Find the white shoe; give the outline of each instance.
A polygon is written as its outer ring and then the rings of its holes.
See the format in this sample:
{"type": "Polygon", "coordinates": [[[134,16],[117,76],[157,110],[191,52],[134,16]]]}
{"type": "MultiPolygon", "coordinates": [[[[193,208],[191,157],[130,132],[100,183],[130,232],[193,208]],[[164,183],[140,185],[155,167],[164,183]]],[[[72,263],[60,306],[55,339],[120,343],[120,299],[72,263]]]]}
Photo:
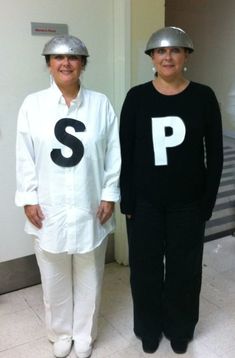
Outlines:
{"type": "Polygon", "coordinates": [[[71,350],[72,344],[72,339],[70,338],[63,338],[65,339],[60,339],[53,344],[53,352],[55,357],[59,358],[63,358],[68,356],[71,350]]]}
{"type": "Polygon", "coordinates": [[[74,342],[74,349],[77,357],[80,358],[89,358],[91,356],[92,352],[92,347],[90,347],[86,350],[81,350],[83,351],[79,350],[82,348],[78,347],[79,346],[75,343],[77,342],[74,342]]]}

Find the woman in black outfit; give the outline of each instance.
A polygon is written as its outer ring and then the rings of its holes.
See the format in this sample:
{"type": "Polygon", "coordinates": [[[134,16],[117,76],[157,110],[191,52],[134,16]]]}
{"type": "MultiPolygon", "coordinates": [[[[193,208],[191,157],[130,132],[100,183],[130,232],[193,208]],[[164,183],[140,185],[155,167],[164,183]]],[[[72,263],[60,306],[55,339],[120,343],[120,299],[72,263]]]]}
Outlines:
{"type": "Polygon", "coordinates": [[[131,274],[131,285],[134,309],[134,333],[142,340],[143,350],[149,353],[156,352],[163,333],[170,340],[173,351],[177,353],[186,353],[189,340],[192,340],[199,313],[199,298],[201,286],[203,246],[205,223],[211,216],[219,185],[222,169],[223,155],[221,115],[215,94],[210,87],[190,81],[184,77],[184,68],[190,53],[194,50],[192,41],[184,31],[175,27],[166,27],[152,34],[147,44],[145,53],[151,57],[156,73],[154,80],[134,87],[128,92],[122,108],[120,130],[122,157],[121,184],[121,211],[126,214],[129,246],[129,259],[131,274]]]}

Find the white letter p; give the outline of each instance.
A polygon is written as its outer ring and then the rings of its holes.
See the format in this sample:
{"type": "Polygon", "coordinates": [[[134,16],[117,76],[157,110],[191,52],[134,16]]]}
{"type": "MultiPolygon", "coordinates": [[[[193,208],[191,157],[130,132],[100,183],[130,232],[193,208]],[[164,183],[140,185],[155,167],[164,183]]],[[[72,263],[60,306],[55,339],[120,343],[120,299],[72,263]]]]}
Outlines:
{"type": "Polygon", "coordinates": [[[152,134],[154,151],[155,163],[156,166],[163,165],[168,165],[167,154],[167,148],[177,146],[182,143],[185,137],[186,130],[184,123],[180,117],[172,116],[166,117],[158,117],[152,118],[152,134]],[[166,136],[165,131],[166,126],[172,128],[172,133],[170,136],[166,136]]]}

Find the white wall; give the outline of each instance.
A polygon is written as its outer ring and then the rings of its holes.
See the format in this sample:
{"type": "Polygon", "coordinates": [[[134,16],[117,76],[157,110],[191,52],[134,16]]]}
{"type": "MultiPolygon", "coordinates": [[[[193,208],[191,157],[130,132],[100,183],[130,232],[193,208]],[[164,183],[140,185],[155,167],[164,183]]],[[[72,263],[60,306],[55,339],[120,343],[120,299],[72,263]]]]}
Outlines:
{"type": "MultiPolygon", "coordinates": [[[[129,63],[126,63],[126,70],[129,70],[129,74],[125,75],[126,83],[123,87],[126,87],[126,92],[131,87],[137,84],[149,81],[153,78],[152,65],[149,56],[146,56],[144,52],[148,39],[152,33],[164,25],[165,11],[165,0],[130,0],[130,16],[131,20],[130,33],[130,42],[128,38],[126,42],[127,51],[126,58],[129,59],[129,63]],[[129,80],[129,86],[126,84],[129,80]]],[[[128,245],[127,240],[125,219],[124,215],[121,215],[117,209],[117,229],[115,233],[115,257],[118,263],[128,264],[128,245]]],[[[121,26],[127,26],[127,22],[124,24],[121,26]]],[[[122,102],[125,96],[125,92],[123,95],[122,102]]],[[[126,35],[128,34],[128,29],[126,29],[126,35]]]]}
{"type": "Polygon", "coordinates": [[[160,28],[164,26],[165,18],[165,0],[132,0],[131,3],[131,71],[131,84],[134,85],[149,81],[149,80],[153,79],[152,63],[149,57],[143,52],[145,51],[147,42],[151,34],[160,28]]]}
{"type": "Polygon", "coordinates": [[[114,73],[113,69],[114,57],[113,11],[114,5],[118,0],[69,0],[65,2],[61,0],[43,0],[39,1],[25,0],[10,0],[6,1],[0,0],[1,10],[0,33],[0,47],[1,51],[0,62],[1,73],[0,88],[0,196],[0,233],[0,262],[7,261],[12,259],[29,255],[33,253],[30,237],[23,232],[24,220],[23,210],[14,206],[15,181],[15,139],[17,112],[23,99],[27,94],[49,86],[48,75],[43,56],[40,55],[44,44],[50,38],[45,36],[31,36],[30,22],[66,23],[69,27],[69,33],[76,35],[84,41],[90,53],[89,63],[83,76],[85,84],[91,88],[106,93],[113,102],[114,98],[114,73]]]}
{"type": "Polygon", "coordinates": [[[166,25],[180,26],[188,32],[192,38],[195,46],[195,51],[192,55],[189,64],[188,77],[194,80],[210,85],[215,91],[221,106],[223,121],[224,133],[235,136],[235,50],[234,46],[235,30],[235,4],[234,0],[228,0],[224,1],[218,0],[166,0],[166,25]]]}

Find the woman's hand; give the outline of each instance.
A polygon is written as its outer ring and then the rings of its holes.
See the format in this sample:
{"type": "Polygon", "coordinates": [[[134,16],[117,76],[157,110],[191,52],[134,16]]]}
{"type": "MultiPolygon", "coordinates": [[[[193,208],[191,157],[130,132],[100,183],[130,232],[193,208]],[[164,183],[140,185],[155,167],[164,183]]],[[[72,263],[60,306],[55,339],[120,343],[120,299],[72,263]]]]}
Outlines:
{"type": "Polygon", "coordinates": [[[30,222],[39,229],[42,228],[42,222],[44,218],[44,216],[42,211],[39,205],[38,204],[36,205],[25,205],[24,208],[25,213],[30,222]]]}
{"type": "Polygon", "coordinates": [[[112,216],[114,209],[114,202],[105,201],[101,201],[101,202],[98,208],[97,212],[97,216],[100,221],[101,225],[102,225],[112,216]]]}

